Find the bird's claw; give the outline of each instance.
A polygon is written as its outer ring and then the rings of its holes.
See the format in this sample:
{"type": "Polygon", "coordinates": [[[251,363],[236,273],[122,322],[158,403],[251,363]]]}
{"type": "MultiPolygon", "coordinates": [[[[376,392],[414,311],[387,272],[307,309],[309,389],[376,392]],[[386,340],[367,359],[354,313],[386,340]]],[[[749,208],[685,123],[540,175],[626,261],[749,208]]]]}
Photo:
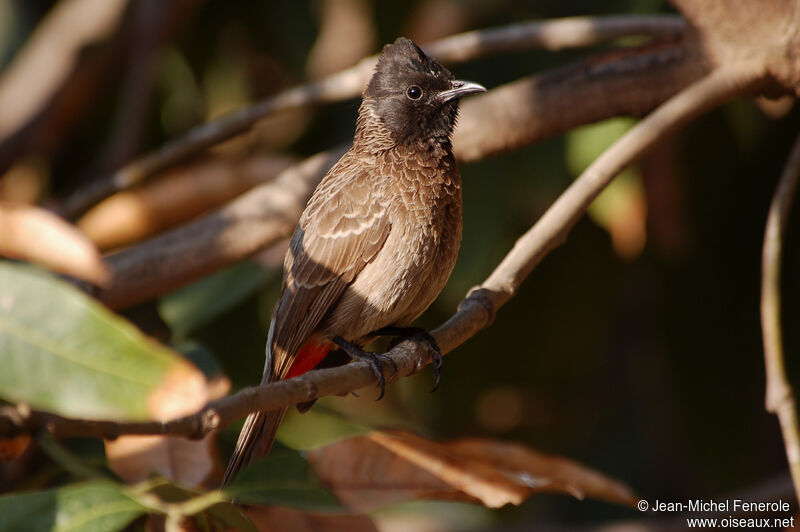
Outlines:
{"type": "Polygon", "coordinates": [[[380,389],[380,393],[376,401],[382,399],[385,394],[385,388],[386,382],[384,377],[382,364],[392,365],[394,373],[397,373],[398,368],[395,362],[388,356],[384,354],[366,351],[358,346],[337,337],[334,341],[352,360],[360,360],[368,362],[377,379],[377,385],[380,389]]]}
{"type": "Polygon", "coordinates": [[[441,372],[443,364],[443,359],[441,351],[435,343],[431,345],[433,351],[432,358],[433,367],[435,382],[433,388],[431,389],[431,393],[437,390],[439,386],[441,379],[441,372]]]}
{"type": "Polygon", "coordinates": [[[385,379],[383,373],[383,368],[381,364],[391,365],[395,374],[398,372],[398,367],[392,358],[384,354],[367,352],[367,354],[371,356],[371,365],[378,378],[378,382],[377,384],[381,391],[376,401],[382,399],[385,393],[385,379]]]}
{"type": "Polygon", "coordinates": [[[364,360],[370,363],[371,368],[377,379],[377,385],[380,389],[380,393],[376,400],[377,401],[381,400],[385,394],[385,386],[386,384],[382,364],[390,364],[393,366],[395,373],[397,370],[397,366],[391,358],[385,355],[377,353],[362,351],[364,356],[354,357],[357,359],[364,360]]]}
{"type": "Polygon", "coordinates": [[[443,364],[443,358],[440,347],[432,335],[428,332],[423,330],[416,338],[429,344],[432,352],[432,360],[435,382],[433,388],[431,389],[431,393],[437,390],[440,384],[441,378],[441,372],[443,364]]]}
{"type": "MultiPolygon", "coordinates": [[[[432,353],[432,360],[435,382],[434,386],[431,390],[432,393],[438,389],[441,379],[441,372],[443,364],[443,359],[440,347],[433,336],[427,330],[416,327],[386,327],[369,334],[372,335],[398,335],[388,344],[388,350],[392,349],[407,339],[413,339],[427,343],[431,349],[432,353]]],[[[397,367],[392,361],[396,371],[397,367]]]]}

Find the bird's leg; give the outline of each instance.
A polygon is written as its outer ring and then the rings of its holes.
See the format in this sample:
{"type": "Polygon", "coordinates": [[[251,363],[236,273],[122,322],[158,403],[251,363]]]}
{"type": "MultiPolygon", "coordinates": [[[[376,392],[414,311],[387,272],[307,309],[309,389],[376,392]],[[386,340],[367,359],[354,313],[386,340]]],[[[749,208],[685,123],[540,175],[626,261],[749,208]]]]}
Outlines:
{"type": "Polygon", "coordinates": [[[395,373],[399,370],[391,358],[383,354],[366,351],[360,347],[337,336],[331,340],[353,360],[364,360],[370,363],[375,374],[378,380],[377,384],[381,391],[379,397],[375,400],[379,400],[384,396],[385,390],[385,382],[381,362],[391,364],[395,373]]]}
{"type": "Polygon", "coordinates": [[[405,327],[387,326],[372,332],[368,336],[398,336],[389,343],[388,351],[406,339],[413,339],[425,342],[429,345],[433,353],[432,360],[434,370],[435,382],[432,392],[436,390],[440,383],[443,360],[440,347],[432,335],[427,330],[417,327],[405,327]]]}

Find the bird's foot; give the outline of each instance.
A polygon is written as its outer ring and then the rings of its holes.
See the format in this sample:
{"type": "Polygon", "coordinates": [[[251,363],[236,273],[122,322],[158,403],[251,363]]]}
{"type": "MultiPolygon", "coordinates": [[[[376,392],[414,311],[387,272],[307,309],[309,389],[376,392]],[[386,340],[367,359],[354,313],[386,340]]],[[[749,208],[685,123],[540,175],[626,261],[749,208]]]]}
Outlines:
{"type": "Polygon", "coordinates": [[[360,347],[339,337],[334,337],[333,342],[353,360],[363,360],[369,362],[377,378],[377,385],[380,389],[380,396],[375,400],[379,400],[384,396],[385,390],[385,379],[383,373],[382,363],[391,365],[395,374],[398,370],[397,366],[391,358],[383,354],[366,351],[360,347]]]}
{"type": "Polygon", "coordinates": [[[398,336],[389,343],[388,350],[390,350],[400,343],[408,339],[412,339],[424,342],[430,346],[432,353],[432,360],[434,372],[435,382],[431,392],[435,391],[439,386],[441,378],[441,372],[443,363],[443,359],[440,347],[433,336],[425,329],[417,327],[397,327],[392,326],[379,329],[369,334],[369,336],[398,336]]]}

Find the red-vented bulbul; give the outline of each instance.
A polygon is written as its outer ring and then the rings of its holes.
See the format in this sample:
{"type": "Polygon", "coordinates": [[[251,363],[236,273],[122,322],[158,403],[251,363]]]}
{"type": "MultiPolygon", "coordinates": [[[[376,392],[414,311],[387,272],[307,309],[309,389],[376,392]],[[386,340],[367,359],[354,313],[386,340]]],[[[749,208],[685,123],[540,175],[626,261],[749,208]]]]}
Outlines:
{"type": "MultiPolygon", "coordinates": [[[[270,324],[262,384],[299,375],[317,366],[336,346],[353,358],[367,358],[373,363],[382,391],[384,383],[379,361],[387,358],[361,349],[371,339],[380,335],[418,336],[428,340],[436,352],[437,384],[441,355],[430,334],[407,326],[430,305],[443,288],[455,264],[461,239],[462,221],[461,179],[451,148],[450,137],[456,121],[459,98],[486,89],[478,84],[455,80],[452,74],[408,39],[402,38],[386,46],[363,96],[352,148],[333,166],[313,193],[294,233],[285,259],[282,291],[270,324]]],[[[286,408],[251,414],[246,420],[225,475],[226,484],[241,467],[268,453],[286,408]]]]}

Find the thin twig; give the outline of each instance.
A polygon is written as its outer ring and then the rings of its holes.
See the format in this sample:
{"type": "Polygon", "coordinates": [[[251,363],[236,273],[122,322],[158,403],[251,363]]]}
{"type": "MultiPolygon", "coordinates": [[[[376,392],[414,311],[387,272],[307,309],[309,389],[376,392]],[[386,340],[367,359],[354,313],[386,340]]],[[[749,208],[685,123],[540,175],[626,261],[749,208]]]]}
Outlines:
{"type": "MultiPolygon", "coordinates": [[[[166,168],[216,144],[246,131],[258,121],[273,113],[295,108],[341,101],[358,96],[372,74],[378,56],[370,56],[352,67],[318,81],[295,87],[193,129],[185,136],[168,143],[159,149],[134,160],[106,178],[96,181],[86,188],[78,190],[63,203],[62,214],[72,220],[93,205],[114,192],[127,188],[166,168]]],[[[553,49],[590,46],[613,39],[631,35],[647,35],[659,38],[676,38],[685,30],[685,24],[679,16],[614,16],[610,17],[580,17],[550,21],[539,21],[456,35],[431,44],[425,48],[443,63],[452,64],[495,53],[534,47],[553,49]]]]}
{"type": "MultiPolygon", "coordinates": [[[[705,73],[698,61],[682,44],[615,54],[614,58],[592,57],[539,75],[521,79],[465,101],[453,142],[457,159],[473,161],[528,145],[576,126],[617,115],[642,115],[653,108],[705,73]]],[[[313,187],[337,158],[316,158],[284,171],[273,183],[265,184],[234,200],[220,210],[144,243],[107,257],[113,280],[111,286],[95,295],[111,308],[123,308],[171,291],[205,274],[245,258],[259,249],[274,243],[290,234],[313,187]],[[282,212],[270,199],[277,188],[289,207],[282,212]],[[327,161],[325,165],[314,163],[321,160],[327,161]]]]}
{"type": "MultiPolygon", "coordinates": [[[[432,333],[444,353],[449,352],[492,322],[495,312],[512,297],[523,280],[550,250],[565,240],[567,234],[592,201],[620,171],[633,162],[659,140],[695,117],[756,86],[761,80],[761,69],[719,69],[673,97],[630,130],[589,167],[519,241],[481,287],[471,292],[460,305],[457,313],[432,333]]],[[[345,366],[311,371],[302,376],[258,387],[246,388],[231,396],[212,402],[196,414],[166,422],[122,423],[65,419],[54,415],[13,409],[0,416],[0,436],[45,428],[60,435],[85,435],[115,437],[121,434],[165,434],[198,438],[212,430],[221,428],[253,411],[274,409],[334,394],[344,394],[375,383],[376,378],[367,362],[355,362],[345,366]]],[[[395,380],[417,372],[431,361],[427,344],[408,340],[388,352],[397,367],[397,372],[385,375],[388,380],[395,380]]]]}
{"type": "Polygon", "coordinates": [[[798,425],[798,412],[793,389],[786,375],[781,322],[781,299],[780,294],[783,242],[793,201],[800,181],[800,136],[798,138],[782,174],[772,200],[765,231],[762,258],[762,279],[761,316],[766,372],[766,410],[778,416],[784,440],[787,457],[796,495],[800,498],[800,429],[798,425]]]}

